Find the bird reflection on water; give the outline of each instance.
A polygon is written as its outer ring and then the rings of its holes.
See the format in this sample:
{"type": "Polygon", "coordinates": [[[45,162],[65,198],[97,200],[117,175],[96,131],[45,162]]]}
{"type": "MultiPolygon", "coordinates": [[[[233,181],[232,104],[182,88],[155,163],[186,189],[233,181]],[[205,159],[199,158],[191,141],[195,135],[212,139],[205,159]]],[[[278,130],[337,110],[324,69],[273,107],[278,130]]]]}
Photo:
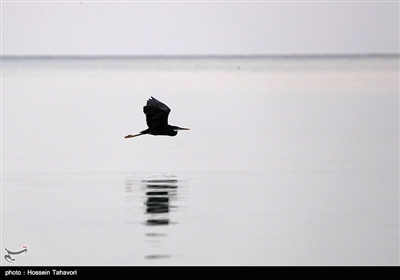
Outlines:
{"type": "MultiPolygon", "coordinates": [[[[178,224],[175,220],[171,219],[171,212],[177,211],[178,187],[178,183],[181,187],[181,182],[174,176],[170,175],[168,176],[159,176],[148,179],[144,179],[139,181],[126,179],[126,190],[133,193],[134,189],[138,190],[144,206],[144,221],[141,223],[146,226],[145,241],[150,245],[152,252],[155,248],[159,252],[163,244],[168,237],[170,231],[168,230],[170,226],[178,224]],[[135,185],[140,188],[131,188],[135,185]]],[[[156,253],[144,255],[146,260],[166,259],[171,257],[172,255],[156,253]]]]}
{"type": "MultiPolygon", "coordinates": [[[[143,180],[142,183],[144,184],[146,192],[146,199],[145,203],[146,211],[146,226],[162,226],[169,225],[173,222],[171,222],[169,213],[175,206],[171,204],[173,200],[177,198],[177,186],[178,180],[174,179],[152,179],[148,180],[143,180]]],[[[158,237],[167,236],[162,233],[152,232],[146,234],[150,242],[156,241],[160,238],[158,237]]],[[[152,254],[150,255],[146,255],[144,259],[157,259],[170,258],[171,256],[167,254],[152,254]]]]}
{"type": "Polygon", "coordinates": [[[145,184],[146,192],[146,199],[145,203],[146,207],[146,214],[148,214],[148,218],[146,220],[146,224],[150,226],[159,225],[167,225],[171,223],[170,218],[168,214],[174,206],[169,203],[173,200],[177,198],[177,184],[178,180],[174,179],[152,179],[150,180],[144,180],[141,182],[145,184]]]}

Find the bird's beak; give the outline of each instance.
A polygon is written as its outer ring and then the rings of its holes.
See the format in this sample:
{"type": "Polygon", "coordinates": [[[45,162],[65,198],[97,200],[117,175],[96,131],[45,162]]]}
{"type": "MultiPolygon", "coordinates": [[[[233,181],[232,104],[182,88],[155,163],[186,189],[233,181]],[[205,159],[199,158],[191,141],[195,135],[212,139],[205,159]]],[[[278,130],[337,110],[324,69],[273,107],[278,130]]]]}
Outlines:
{"type": "Polygon", "coordinates": [[[188,128],[180,128],[180,130],[191,130],[188,128]]]}

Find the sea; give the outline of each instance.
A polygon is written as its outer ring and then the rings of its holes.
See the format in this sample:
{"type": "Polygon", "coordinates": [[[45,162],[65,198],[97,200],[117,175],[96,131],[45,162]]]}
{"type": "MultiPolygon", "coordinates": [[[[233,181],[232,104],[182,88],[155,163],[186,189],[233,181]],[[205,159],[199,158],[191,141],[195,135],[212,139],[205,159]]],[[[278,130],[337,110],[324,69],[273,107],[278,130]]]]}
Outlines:
{"type": "Polygon", "coordinates": [[[399,265],[399,55],[349,55],[345,56],[273,56],[121,57],[1,57],[1,264],[19,266],[394,266],[399,265]],[[147,128],[142,108],[151,95],[171,107],[169,124],[190,128],[174,137],[145,135],[125,140],[124,135],[137,133],[147,128]]]}

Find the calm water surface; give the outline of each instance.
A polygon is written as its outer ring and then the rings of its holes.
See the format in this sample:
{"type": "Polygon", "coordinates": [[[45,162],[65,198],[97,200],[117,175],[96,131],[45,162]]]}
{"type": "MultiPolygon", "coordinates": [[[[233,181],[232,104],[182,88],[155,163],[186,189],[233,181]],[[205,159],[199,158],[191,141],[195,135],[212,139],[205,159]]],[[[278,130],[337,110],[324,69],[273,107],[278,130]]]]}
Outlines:
{"type": "Polygon", "coordinates": [[[2,58],[2,249],[17,251],[27,245],[28,254],[15,256],[18,265],[399,265],[399,59],[392,57],[193,58],[126,58],[22,59],[2,58]],[[173,137],[144,136],[124,140],[123,135],[138,132],[146,128],[142,107],[151,95],[171,106],[170,124],[192,128],[173,137]]]}

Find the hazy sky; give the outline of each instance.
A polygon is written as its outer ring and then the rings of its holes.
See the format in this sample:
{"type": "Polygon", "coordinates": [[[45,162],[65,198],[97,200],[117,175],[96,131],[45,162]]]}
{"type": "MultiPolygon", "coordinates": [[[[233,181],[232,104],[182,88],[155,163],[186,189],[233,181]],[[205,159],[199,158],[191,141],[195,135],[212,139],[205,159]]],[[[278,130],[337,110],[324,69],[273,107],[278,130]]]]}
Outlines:
{"type": "Polygon", "coordinates": [[[399,1],[394,1],[288,1],[241,2],[221,1],[181,1],[177,2],[137,1],[111,1],[27,1],[15,2],[2,1],[1,9],[2,19],[2,55],[151,55],[264,54],[345,53],[399,53],[399,1]]]}

